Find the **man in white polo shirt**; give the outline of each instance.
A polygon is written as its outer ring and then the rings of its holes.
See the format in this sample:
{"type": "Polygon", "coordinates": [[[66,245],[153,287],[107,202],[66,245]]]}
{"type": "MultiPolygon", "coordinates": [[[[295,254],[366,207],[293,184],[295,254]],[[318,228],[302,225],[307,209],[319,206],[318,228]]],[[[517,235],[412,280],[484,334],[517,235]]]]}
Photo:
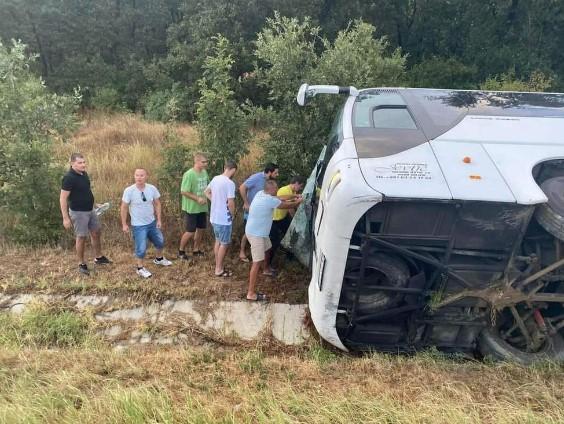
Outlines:
{"type": "Polygon", "coordinates": [[[269,237],[273,219],[273,213],[276,208],[281,209],[291,209],[296,208],[301,202],[301,198],[290,200],[280,200],[276,195],[278,187],[276,181],[268,179],[265,183],[264,190],[257,193],[250,206],[248,219],[245,229],[246,236],[251,245],[252,266],[250,271],[248,291],[246,298],[250,301],[264,301],[268,299],[265,294],[256,292],[256,287],[259,269],[264,262],[265,271],[269,266],[265,261],[266,253],[271,247],[271,243],[269,237]]]}
{"type": "Polygon", "coordinates": [[[156,257],[153,262],[157,265],[164,266],[170,266],[172,263],[163,256],[162,252],[164,245],[164,237],[161,231],[162,224],[161,219],[161,209],[160,194],[156,187],[146,183],[148,175],[147,171],[142,168],[137,168],[134,174],[135,183],[125,189],[122,197],[121,214],[122,229],[126,234],[130,231],[127,221],[128,211],[131,218],[131,230],[135,244],[135,254],[137,266],[137,274],[143,278],[149,278],[153,274],[144,267],[143,262],[146,253],[148,240],[152,242],[156,249],[156,257]]]}
{"type": "Polygon", "coordinates": [[[229,245],[231,241],[233,218],[235,207],[235,183],[231,180],[237,169],[237,164],[233,161],[226,161],[224,168],[224,172],[220,175],[214,177],[205,190],[204,193],[211,202],[210,217],[210,222],[213,228],[215,239],[214,251],[215,257],[215,277],[230,277],[233,273],[229,270],[224,268],[223,262],[229,245]]]}

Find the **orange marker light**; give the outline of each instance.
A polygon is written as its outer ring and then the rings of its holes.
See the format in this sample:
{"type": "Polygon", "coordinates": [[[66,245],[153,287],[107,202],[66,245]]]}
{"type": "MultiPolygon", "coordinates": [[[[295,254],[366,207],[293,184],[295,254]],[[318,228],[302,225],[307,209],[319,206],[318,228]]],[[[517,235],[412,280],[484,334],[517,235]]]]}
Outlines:
{"type": "Polygon", "coordinates": [[[468,164],[472,162],[472,161],[471,157],[466,156],[466,157],[463,158],[463,162],[468,164]]]}
{"type": "Polygon", "coordinates": [[[470,175],[469,178],[475,180],[480,180],[483,178],[479,175],[470,175]]]}

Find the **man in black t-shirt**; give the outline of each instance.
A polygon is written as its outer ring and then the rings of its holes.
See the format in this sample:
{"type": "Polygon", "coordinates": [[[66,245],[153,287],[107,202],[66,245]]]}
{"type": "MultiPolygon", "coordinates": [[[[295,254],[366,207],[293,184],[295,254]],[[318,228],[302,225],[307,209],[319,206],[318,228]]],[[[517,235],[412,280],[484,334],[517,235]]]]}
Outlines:
{"type": "Polygon", "coordinates": [[[63,221],[63,226],[67,229],[74,227],[76,239],[76,250],[79,261],[79,272],[88,276],[89,272],[84,256],[86,239],[90,234],[91,241],[96,254],[94,263],[100,265],[112,263],[102,254],[101,247],[101,228],[96,214],[94,210],[94,197],[90,185],[90,181],[86,171],[86,162],[82,154],[78,153],[73,153],[70,159],[71,165],[70,169],[63,178],[60,196],[60,204],[63,221]]]}

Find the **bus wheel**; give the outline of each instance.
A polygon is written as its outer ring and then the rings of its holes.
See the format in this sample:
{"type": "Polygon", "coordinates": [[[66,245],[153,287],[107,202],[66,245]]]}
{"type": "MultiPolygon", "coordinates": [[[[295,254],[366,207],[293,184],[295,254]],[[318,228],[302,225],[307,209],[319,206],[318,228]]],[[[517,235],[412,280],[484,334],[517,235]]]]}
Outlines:
{"type": "Polygon", "coordinates": [[[564,339],[561,333],[564,320],[564,316],[542,317],[539,305],[522,303],[507,307],[497,313],[495,325],[482,331],[479,340],[479,349],[482,355],[491,359],[515,362],[526,365],[543,360],[554,360],[559,361],[564,360],[564,339]]]}
{"type": "Polygon", "coordinates": [[[549,202],[539,205],[535,213],[535,217],[538,223],[548,232],[559,239],[564,241],[564,176],[561,176],[548,179],[541,184],[541,188],[547,197],[549,202]]]}
{"type": "Polygon", "coordinates": [[[370,255],[366,260],[365,271],[365,278],[359,298],[358,311],[362,313],[371,313],[391,308],[395,306],[401,301],[403,294],[387,291],[377,290],[376,286],[397,287],[406,287],[410,276],[409,267],[406,262],[399,257],[392,255],[381,253],[375,253],[370,255]]]}

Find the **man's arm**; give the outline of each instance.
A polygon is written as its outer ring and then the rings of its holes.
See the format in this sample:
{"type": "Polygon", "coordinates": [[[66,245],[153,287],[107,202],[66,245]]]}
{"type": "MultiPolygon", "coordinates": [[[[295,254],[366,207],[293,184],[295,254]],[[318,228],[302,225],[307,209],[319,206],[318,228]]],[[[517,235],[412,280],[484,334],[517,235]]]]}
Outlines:
{"type": "Polygon", "coordinates": [[[277,195],[276,197],[280,200],[284,201],[288,200],[292,200],[297,198],[300,196],[295,194],[291,194],[289,195],[277,195]]]}
{"type": "Polygon", "coordinates": [[[212,197],[212,192],[210,187],[208,184],[208,186],[204,191],[205,196],[208,198],[211,203],[212,197]]]}
{"type": "Polygon", "coordinates": [[[65,229],[70,229],[72,226],[72,222],[71,222],[68,210],[68,198],[70,194],[70,191],[65,190],[61,190],[60,195],[60,207],[62,215],[63,221],[63,225],[65,229]]]}
{"type": "Polygon", "coordinates": [[[247,211],[248,211],[250,206],[249,203],[247,195],[248,190],[247,186],[243,183],[242,183],[239,188],[239,192],[242,198],[244,204],[243,205],[244,209],[247,211]]]}
{"type": "Polygon", "coordinates": [[[186,191],[181,191],[181,195],[185,196],[186,197],[199,203],[202,198],[193,193],[186,191]]]}
{"type": "Polygon", "coordinates": [[[127,225],[128,205],[128,204],[123,201],[121,203],[120,210],[120,214],[123,232],[128,233],[129,231],[129,226],[127,225]]]}
{"type": "Polygon", "coordinates": [[[228,208],[231,215],[233,217],[235,213],[235,205],[234,198],[228,198],[227,203],[228,208]]]}
{"type": "Polygon", "coordinates": [[[155,211],[157,223],[157,228],[162,228],[162,207],[161,203],[160,198],[154,198],[153,203],[155,211]]]}
{"type": "Polygon", "coordinates": [[[301,199],[297,199],[295,200],[288,201],[284,201],[276,208],[281,209],[293,209],[297,208],[302,201],[301,199]]]}

